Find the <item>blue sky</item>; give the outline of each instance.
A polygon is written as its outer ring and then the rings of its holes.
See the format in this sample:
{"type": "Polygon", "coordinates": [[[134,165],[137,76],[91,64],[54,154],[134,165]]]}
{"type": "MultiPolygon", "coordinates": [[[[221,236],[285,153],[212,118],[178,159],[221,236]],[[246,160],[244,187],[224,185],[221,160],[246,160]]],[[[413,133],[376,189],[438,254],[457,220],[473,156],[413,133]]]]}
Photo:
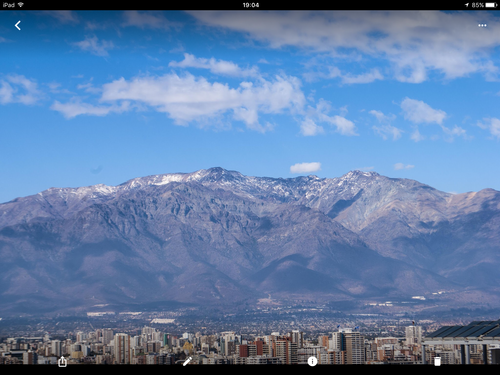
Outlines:
{"type": "Polygon", "coordinates": [[[500,189],[500,74],[499,70],[500,22],[494,12],[217,12],[55,11],[21,12],[0,12],[0,203],[55,187],[74,187],[98,184],[117,185],[132,178],[163,173],[188,172],[218,166],[252,176],[289,177],[312,174],[322,177],[338,177],[355,168],[388,176],[414,179],[443,191],[460,193],[488,188],[500,189]],[[18,31],[13,25],[20,20],[18,31]]]}

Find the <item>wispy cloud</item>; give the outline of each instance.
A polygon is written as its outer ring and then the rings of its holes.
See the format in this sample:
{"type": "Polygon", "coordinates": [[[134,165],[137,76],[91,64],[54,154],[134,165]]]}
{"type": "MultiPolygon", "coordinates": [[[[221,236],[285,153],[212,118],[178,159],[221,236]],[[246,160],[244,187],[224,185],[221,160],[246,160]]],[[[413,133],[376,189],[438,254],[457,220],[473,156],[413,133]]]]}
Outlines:
{"type": "MultiPolygon", "coordinates": [[[[463,77],[476,72],[483,73],[487,79],[493,79],[498,73],[498,69],[489,58],[487,51],[500,46],[500,21],[491,13],[482,14],[482,20],[488,24],[488,28],[481,29],[477,27],[477,16],[471,13],[419,12],[373,12],[353,11],[344,12],[189,12],[200,21],[211,26],[222,27],[241,32],[256,40],[267,43],[272,48],[291,46],[332,54],[338,59],[345,49],[376,59],[387,61],[391,67],[393,78],[403,82],[419,83],[427,80],[430,71],[438,71],[447,79],[463,77]]],[[[353,82],[379,78],[372,72],[372,76],[358,77],[353,82]]]]}
{"type": "Polygon", "coordinates": [[[67,94],[71,94],[71,93],[68,89],[62,88],[62,86],[60,83],[56,82],[51,82],[45,85],[50,89],[48,90],[52,93],[60,94],[59,93],[67,94]]]}
{"type": "Polygon", "coordinates": [[[242,69],[236,64],[230,61],[218,60],[214,58],[209,59],[201,58],[196,58],[193,54],[184,53],[184,60],[179,62],[170,62],[168,66],[174,67],[189,68],[187,67],[206,69],[210,70],[212,73],[238,77],[255,77],[259,76],[258,67],[253,67],[249,69],[242,69]]]}
{"type": "Polygon", "coordinates": [[[400,138],[401,138],[401,136],[403,131],[402,130],[391,125],[382,125],[380,126],[374,126],[372,127],[377,134],[381,136],[384,140],[387,140],[390,136],[394,142],[396,140],[400,138]]]}
{"type": "Polygon", "coordinates": [[[89,82],[85,84],[81,84],[77,85],[77,89],[83,90],[86,92],[93,94],[97,94],[102,92],[102,89],[100,88],[94,87],[92,83],[90,82],[89,82]]]}
{"type": "Polygon", "coordinates": [[[373,115],[378,121],[381,125],[377,126],[373,126],[372,129],[386,141],[390,136],[394,141],[400,138],[403,132],[404,131],[400,129],[391,125],[390,122],[394,120],[396,116],[392,115],[385,115],[380,111],[372,110],[368,112],[373,115]]]}
{"type": "Polygon", "coordinates": [[[310,163],[299,163],[291,166],[290,168],[290,172],[294,174],[303,173],[309,173],[319,171],[321,168],[321,163],[317,162],[314,162],[310,163]]]}
{"type": "Polygon", "coordinates": [[[461,137],[465,139],[470,139],[471,137],[467,135],[466,130],[456,125],[451,129],[442,125],[441,124],[441,129],[442,129],[445,135],[444,137],[445,141],[449,142],[453,142],[456,136],[457,137],[461,137]]]}
{"type": "Polygon", "coordinates": [[[327,115],[323,116],[324,121],[328,122],[335,126],[337,131],[338,132],[343,135],[348,135],[355,136],[359,135],[355,132],[355,126],[353,122],[349,120],[344,117],[336,115],[332,117],[328,117],[327,115]]]}
{"type": "Polygon", "coordinates": [[[69,102],[65,103],[61,103],[56,100],[50,108],[63,114],[65,118],[70,119],[80,115],[88,115],[103,116],[107,115],[111,113],[121,113],[130,109],[130,102],[123,102],[119,105],[103,106],[105,105],[96,106],[86,103],[81,102],[79,98],[74,98],[69,102]]]}
{"type": "Polygon", "coordinates": [[[493,137],[500,140],[500,119],[496,118],[484,118],[484,123],[480,122],[477,123],[477,127],[478,126],[483,129],[488,130],[493,137]]]}
{"type": "Polygon", "coordinates": [[[41,12],[41,14],[50,16],[57,19],[60,23],[67,24],[78,24],[79,20],[75,12],[74,11],[64,10],[56,10],[54,11],[47,11],[41,12]]]}
{"type": "Polygon", "coordinates": [[[124,21],[122,24],[123,27],[138,27],[142,29],[146,28],[157,29],[169,30],[174,27],[175,28],[182,27],[182,23],[171,21],[166,18],[158,12],[148,12],[128,11],[124,11],[123,14],[124,21]]]}
{"type": "Polygon", "coordinates": [[[308,118],[306,118],[301,124],[301,129],[300,131],[302,135],[307,136],[313,136],[324,133],[324,129],[320,126],[315,123],[312,119],[308,118]]]}
{"type": "Polygon", "coordinates": [[[335,128],[335,131],[343,135],[350,136],[357,136],[355,124],[344,117],[348,111],[344,106],[340,110],[341,115],[330,116],[331,107],[330,102],[323,99],[320,99],[315,107],[308,106],[305,119],[301,124],[301,133],[304,135],[316,135],[322,133],[324,129],[316,123],[326,123],[335,128]]]}
{"type": "Polygon", "coordinates": [[[81,50],[86,51],[98,56],[108,56],[108,50],[114,48],[113,42],[104,40],[99,41],[99,39],[95,36],[91,37],[87,35],[83,41],[72,43],[81,49],[81,50]]]}
{"type": "Polygon", "coordinates": [[[411,136],[411,139],[417,142],[424,140],[425,138],[419,131],[418,126],[414,131],[411,136]]]}
{"type": "Polygon", "coordinates": [[[308,81],[316,81],[322,79],[328,79],[339,78],[342,84],[364,84],[373,82],[376,80],[381,80],[384,78],[377,68],[372,69],[368,72],[355,75],[351,73],[342,73],[337,67],[333,67],[329,66],[328,69],[328,73],[318,72],[307,72],[303,74],[304,78],[308,81]]]}
{"type": "Polygon", "coordinates": [[[30,105],[35,103],[42,98],[42,92],[39,90],[36,82],[27,78],[23,75],[11,74],[0,80],[0,104],[18,103],[30,105]]]}
{"type": "Polygon", "coordinates": [[[249,129],[264,132],[273,128],[270,124],[263,125],[259,123],[259,113],[280,113],[285,110],[293,112],[302,110],[305,99],[300,87],[300,81],[294,77],[284,76],[275,76],[272,81],[261,79],[255,83],[243,82],[236,88],[231,88],[226,84],[217,82],[211,83],[203,77],[196,77],[187,73],[181,77],[174,73],[161,76],[152,76],[138,77],[128,80],[122,78],[103,85],[100,103],[110,103],[114,105],[110,107],[89,105],[76,101],[74,106],[70,102],[67,107],[60,103],[52,107],[56,110],[67,108],[66,113],[71,113],[73,117],[80,114],[102,115],[123,108],[116,103],[124,101],[144,104],[153,108],[157,111],[166,113],[179,125],[186,125],[192,121],[202,121],[208,118],[215,118],[230,113],[235,120],[243,121],[249,129]]]}
{"type": "Polygon", "coordinates": [[[406,97],[401,103],[401,107],[404,113],[404,118],[412,122],[417,124],[422,123],[434,123],[441,124],[446,117],[446,113],[443,111],[434,109],[427,104],[422,101],[411,99],[406,97]]]}
{"type": "Polygon", "coordinates": [[[406,165],[402,163],[396,163],[394,166],[394,170],[412,169],[414,168],[414,165],[410,165],[408,164],[406,165]]]}
{"type": "MultiPolygon", "coordinates": [[[[401,106],[404,114],[404,118],[416,124],[431,124],[433,123],[438,124],[444,134],[443,139],[448,142],[453,142],[456,137],[461,137],[464,139],[471,139],[472,137],[468,136],[466,130],[456,125],[452,129],[442,124],[447,117],[447,113],[441,110],[434,109],[430,106],[422,101],[406,98],[402,101],[401,106]]],[[[415,124],[415,129],[411,136],[411,139],[418,142],[426,138],[419,132],[418,126],[417,128],[415,124]]],[[[435,140],[440,138],[440,135],[435,135],[430,138],[435,140]]]]}

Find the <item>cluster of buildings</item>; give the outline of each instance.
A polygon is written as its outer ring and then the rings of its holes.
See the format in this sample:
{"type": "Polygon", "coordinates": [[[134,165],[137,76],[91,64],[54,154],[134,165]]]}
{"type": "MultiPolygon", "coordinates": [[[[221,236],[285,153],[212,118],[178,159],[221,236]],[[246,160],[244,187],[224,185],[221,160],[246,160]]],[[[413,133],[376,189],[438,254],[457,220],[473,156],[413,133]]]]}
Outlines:
{"type": "MultiPolygon", "coordinates": [[[[293,330],[283,334],[276,332],[266,335],[251,337],[230,332],[208,335],[188,333],[178,336],[162,332],[155,328],[144,326],[139,334],[116,333],[109,329],[99,329],[89,332],[78,332],[63,340],[49,337],[9,338],[0,343],[0,364],[56,364],[63,355],[69,364],[182,364],[189,358],[189,365],[204,364],[308,364],[308,357],[315,357],[320,365],[396,363],[418,364],[422,363],[422,327],[413,325],[406,328],[405,337],[366,337],[356,328],[339,328],[336,332],[311,339],[306,337],[304,332],[293,330]]],[[[441,364],[453,364],[460,363],[459,347],[426,346],[426,363],[431,363],[435,356],[441,356],[441,364]]],[[[481,363],[482,349],[478,344],[478,349],[473,348],[471,355],[475,363],[481,363]]],[[[489,363],[496,363],[495,350],[489,350],[489,363]]]]}

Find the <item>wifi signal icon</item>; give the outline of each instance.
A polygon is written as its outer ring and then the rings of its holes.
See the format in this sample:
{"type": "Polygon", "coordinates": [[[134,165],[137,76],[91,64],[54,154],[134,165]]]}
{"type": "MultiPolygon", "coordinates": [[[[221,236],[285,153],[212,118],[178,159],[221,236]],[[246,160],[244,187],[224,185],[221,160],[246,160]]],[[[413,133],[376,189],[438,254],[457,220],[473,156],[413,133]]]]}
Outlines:
{"type": "Polygon", "coordinates": [[[24,4],[25,3],[19,2],[18,5],[20,7],[22,7],[24,4]]]}

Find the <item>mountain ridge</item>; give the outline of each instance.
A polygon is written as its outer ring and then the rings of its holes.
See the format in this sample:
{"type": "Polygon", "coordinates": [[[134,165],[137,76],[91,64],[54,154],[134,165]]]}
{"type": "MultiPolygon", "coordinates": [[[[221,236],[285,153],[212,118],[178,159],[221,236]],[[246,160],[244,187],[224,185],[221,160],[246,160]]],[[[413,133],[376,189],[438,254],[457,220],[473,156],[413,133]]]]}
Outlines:
{"type": "MultiPolygon", "coordinates": [[[[500,278],[494,270],[499,265],[500,193],[492,189],[453,195],[409,179],[393,179],[374,172],[351,171],[338,178],[328,179],[310,175],[286,179],[247,176],[218,167],[189,173],[155,175],[132,179],[114,187],[100,184],[81,188],[50,188],[38,194],[0,204],[0,256],[5,260],[0,267],[0,304],[7,311],[22,311],[28,301],[39,308],[88,308],[90,302],[119,304],[161,302],[209,305],[219,303],[239,304],[246,300],[256,301],[270,293],[284,299],[296,296],[326,300],[360,300],[374,298],[409,298],[416,294],[432,295],[438,288],[457,291],[476,288],[490,296],[489,304],[499,301],[496,286],[500,278]],[[55,296],[63,296],[64,303],[56,301],[55,296]],[[29,285],[37,285],[35,293],[29,285]]],[[[443,303],[448,307],[457,305],[456,299],[443,303]]]]}

